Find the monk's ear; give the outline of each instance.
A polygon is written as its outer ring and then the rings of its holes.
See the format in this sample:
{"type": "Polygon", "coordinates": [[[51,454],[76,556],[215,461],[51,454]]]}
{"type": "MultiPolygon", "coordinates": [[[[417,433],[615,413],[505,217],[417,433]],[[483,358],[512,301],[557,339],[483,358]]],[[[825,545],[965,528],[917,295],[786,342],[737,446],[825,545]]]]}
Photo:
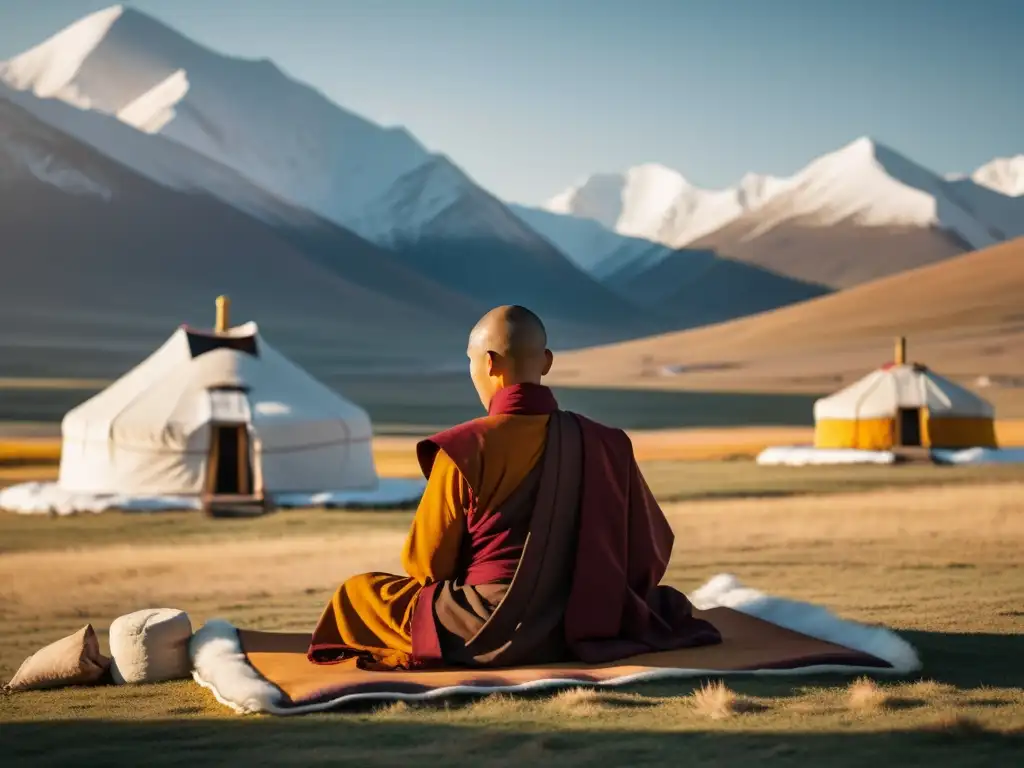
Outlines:
{"type": "Polygon", "coordinates": [[[545,349],[545,364],[542,371],[542,377],[548,374],[553,364],[553,353],[549,349],[545,349]]]}
{"type": "Polygon", "coordinates": [[[486,354],[487,358],[487,372],[488,376],[493,376],[497,367],[498,357],[496,353],[492,351],[488,351],[486,354]]]}

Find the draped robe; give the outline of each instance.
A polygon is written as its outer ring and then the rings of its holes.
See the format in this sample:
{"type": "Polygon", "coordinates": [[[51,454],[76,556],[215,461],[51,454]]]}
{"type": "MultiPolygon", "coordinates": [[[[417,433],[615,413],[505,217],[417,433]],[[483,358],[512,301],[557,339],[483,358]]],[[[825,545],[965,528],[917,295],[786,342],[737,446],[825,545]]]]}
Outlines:
{"type": "Polygon", "coordinates": [[[694,618],[689,600],[678,590],[660,585],[674,543],[671,529],[644,481],[625,433],[559,409],[550,389],[540,385],[519,385],[498,391],[486,415],[419,442],[416,452],[428,484],[402,551],[404,576],[375,572],[352,577],[337,589],[314,631],[308,654],[315,663],[334,663],[354,658],[360,666],[380,669],[448,665],[504,666],[567,660],[602,662],[650,651],[721,642],[717,630],[706,621],[694,618]]]}

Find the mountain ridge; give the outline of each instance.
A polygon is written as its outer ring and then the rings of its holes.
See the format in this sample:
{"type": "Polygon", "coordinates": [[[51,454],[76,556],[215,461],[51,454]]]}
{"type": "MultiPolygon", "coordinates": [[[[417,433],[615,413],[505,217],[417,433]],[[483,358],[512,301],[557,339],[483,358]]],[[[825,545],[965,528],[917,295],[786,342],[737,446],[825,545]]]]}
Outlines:
{"type": "MultiPolygon", "coordinates": [[[[677,196],[659,194],[652,212],[628,213],[632,202],[645,199],[645,190],[628,190],[628,181],[640,177],[630,171],[620,175],[597,174],[599,199],[587,195],[588,181],[578,182],[539,208],[559,219],[522,211],[517,214],[569,252],[578,245],[567,234],[576,225],[569,220],[581,218],[602,224],[623,237],[639,238],[675,249],[715,250],[718,254],[757,265],[798,280],[844,288],[869,279],[1024,235],[1024,197],[1012,197],[996,190],[999,179],[1009,189],[1016,181],[1012,159],[987,173],[996,180],[986,185],[970,177],[944,178],[879,141],[863,136],[808,163],[792,177],[780,178],[747,173],[735,187],[705,191],[688,183],[683,175],[659,165],[659,178],[675,178],[677,196]],[[659,223],[653,230],[635,226],[645,215],[659,223]],[[604,217],[591,214],[600,207],[604,217]],[[881,248],[877,258],[869,252],[881,248]]],[[[589,252],[587,262],[605,278],[612,253],[617,251],[619,267],[624,267],[629,254],[608,243],[604,253],[589,252]]],[[[980,170],[973,175],[984,180],[986,174],[980,170]]],[[[671,185],[661,184],[661,193],[671,185]]]]}
{"type": "MultiPolygon", "coordinates": [[[[135,10],[115,6],[84,17],[4,65],[0,78],[11,88],[119,120],[141,133],[169,139],[238,173],[254,185],[295,206],[305,208],[379,246],[392,250],[411,268],[430,278],[435,271],[451,279],[455,268],[435,270],[436,260],[450,252],[462,270],[450,287],[478,301],[491,302],[497,294],[511,295],[592,337],[611,334],[623,337],[653,330],[657,324],[585,272],[512,214],[502,202],[480,187],[446,156],[429,152],[405,128],[385,128],[343,108],[266,60],[228,57],[195,42],[155,18],[135,10]],[[473,290],[475,283],[487,286],[495,274],[505,277],[511,291],[473,290]],[[537,287],[553,280],[562,283],[559,297],[537,287]],[[533,273],[533,281],[522,279],[522,273],[533,273]]],[[[98,138],[80,134],[79,120],[57,126],[98,144],[98,138]]],[[[206,178],[191,179],[197,188],[206,188],[206,178]]],[[[136,159],[122,155],[115,158],[132,164],[136,159]]]]}

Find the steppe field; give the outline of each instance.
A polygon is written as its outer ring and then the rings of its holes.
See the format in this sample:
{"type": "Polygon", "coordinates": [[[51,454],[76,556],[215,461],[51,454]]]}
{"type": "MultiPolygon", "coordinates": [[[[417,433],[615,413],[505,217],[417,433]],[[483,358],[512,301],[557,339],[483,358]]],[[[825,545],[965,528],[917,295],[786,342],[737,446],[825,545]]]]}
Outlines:
{"type": "MultiPolygon", "coordinates": [[[[502,696],[413,705],[393,704],[298,718],[236,715],[191,681],[134,687],[103,686],[0,697],[0,719],[5,765],[394,765],[418,760],[430,765],[656,765],[679,764],[862,765],[873,760],[889,765],[1011,765],[1024,746],[1024,466],[760,468],[748,458],[762,443],[804,441],[806,426],[633,432],[635,451],[677,534],[667,582],[690,591],[717,573],[728,572],[762,591],[822,604],[847,618],[890,626],[918,648],[925,668],[907,680],[824,678],[705,680],[510,698],[502,696]]],[[[210,520],[194,513],[36,518],[0,513],[0,676],[6,680],[32,651],[91,622],[104,642],[111,619],[140,607],[169,606],[189,611],[194,627],[215,616],[260,629],[309,630],[334,587],[350,573],[399,567],[398,552],[413,512],[307,511],[284,511],[255,520],[210,520]]],[[[55,476],[55,441],[38,437],[7,438],[0,484],[55,476]]],[[[410,474],[412,436],[379,438],[375,453],[382,474],[410,474]]]]}

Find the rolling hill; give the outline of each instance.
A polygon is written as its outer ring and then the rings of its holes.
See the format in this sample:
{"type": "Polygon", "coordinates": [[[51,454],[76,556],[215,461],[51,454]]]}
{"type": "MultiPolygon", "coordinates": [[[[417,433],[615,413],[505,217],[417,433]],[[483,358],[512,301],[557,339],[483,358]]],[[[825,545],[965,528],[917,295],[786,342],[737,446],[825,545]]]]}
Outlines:
{"type": "Polygon", "coordinates": [[[928,364],[945,374],[971,380],[985,375],[994,381],[1024,376],[1024,237],[1009,242],[865,284],[804,303],[705,328],[561,354],[553,372],[554,379],[570,383],[722,389],[826,391],[891,359],[893,337],[907,335],[911,358],[928,364]]]}

